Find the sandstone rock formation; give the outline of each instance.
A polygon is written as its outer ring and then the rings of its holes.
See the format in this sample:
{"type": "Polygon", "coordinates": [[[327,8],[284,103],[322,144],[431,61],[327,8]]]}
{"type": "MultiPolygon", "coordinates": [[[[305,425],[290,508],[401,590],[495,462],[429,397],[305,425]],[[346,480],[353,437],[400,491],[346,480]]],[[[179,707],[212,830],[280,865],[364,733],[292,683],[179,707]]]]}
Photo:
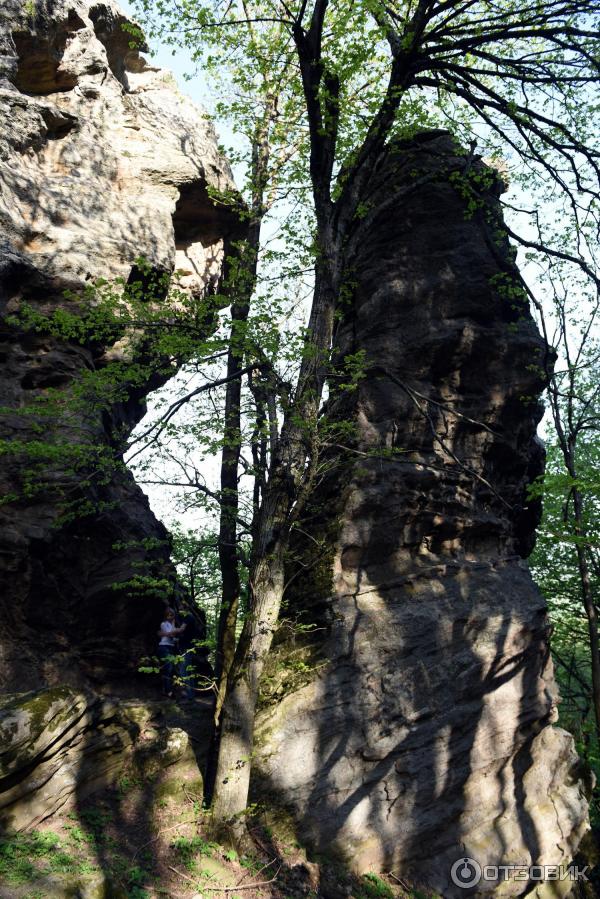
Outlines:
{"type": "Polygon", "coordinates": [[[14,694],[3,698],[0,708],[0,831],[22,830],[36,825],[58,811],[73,808],[99,789],[116,785],[122,776],[137,777],[151,788],[151,795],[180,790],[184,784],[196,795],[202,795],[202,780],[188,734],[180,727],[169,725],[166,704],[103,700],[89,693],[78,693],[66,687],[57,687],[28,694],[14,694]]]}
{"type": "MultiPolygon", "coordinates": [[[[274,796],[293,812],[300,835],[322,851],[336,851],[357,869],[393,870],[431,888],[443,897],[521,895],[533,885],[500,878],[463,889],[451,881],[452,864],[467,855],[483,865],[568,864],[586,827],[587,803],[571,736],[555,727],[557,694],[548,647],[549,628],[544,601],[533,583],[524,559],[531,550],[537,511],[527,501],[527,485],[540,470],[544,457],[535,437],[547,350],[514,283],[513,257],[501,230],[498,178],[480,162],[459,153],[446,133],[432,132],[391,152],[374,180],[368,230],[356,247],[353,297],[336,337],[340,372],[346,357],[364,353],[364,373],[355,390],[333,390],[328,412],[331,423],[355,422],[353,439],[344,428],[302,530],[312,538],[295,546],[304,567],[289,589],[287,616],[306,625],[293,639],[287,620],[267,672],[258,730],[256,794],[274,796]]],[[[569,881],[542,886],[538,895],[565,895],[569,881]]]]}
{"type": "Polygon", "coordinates": [[[153,273],[183,271],[182,286],[200,305],[218,281],[225,243],[237,227],[232,215],[209,199],[209,189],[232,190],[230,167],[218,153],[215,135],[203,112],[177,91],[171,75],[148,64],[121,26],[127,21],[113,0],[38,0],[31,4],[8,0],[0,8],[0,362],[0,444],[2,451],[0,525],[0,692],[93,677],[103,683],[135,668],[139,657],[154,641],[164,594],[144,591],[144,578],[151,576],[174,583],[166,533],[127,470],[113,471],[109,478],[89,478],[89,471],[58,462],[27,478],[18,443],[41,441],[50,427],[65,443],[86,441],[89,449],[109,447],[135,426],[145,412],[144,396],[168,377],[164,371],[135,386],[109,409],[90,406],[84,420],[49,421],[31,414],[31,406],[53,388],[73,385],[87,373],[101,371],[128,351],[122,340],[78,342],[22,329],[11,317],[26,305],[47,314],[60,307],[73,310],[79,301],[65,298],[65,289],[77,294],[98,278],[144,279],[136,260],[143,257],[153,273]],[[78,499],[80,511],[68,521],[65,517],[65,497],[78,499]],[[132,592],[114,587],[137,578],[142,588],[132,592]],[[81,515],[83,502],[89,503],[90,516],[81,515]]]}

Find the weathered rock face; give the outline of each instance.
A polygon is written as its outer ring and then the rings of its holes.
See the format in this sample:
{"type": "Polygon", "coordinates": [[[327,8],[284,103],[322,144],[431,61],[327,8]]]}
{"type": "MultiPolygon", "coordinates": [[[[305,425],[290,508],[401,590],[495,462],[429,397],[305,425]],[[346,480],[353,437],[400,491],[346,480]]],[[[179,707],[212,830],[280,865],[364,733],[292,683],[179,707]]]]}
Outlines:
{"type": "Polygon", "coordinates": [[[103,700],[89,693],[78,693],[66,687],[56,687],[28,694],[15,694],[5,697],[0,708],[0,832],[20,830],[34,826],[59,811],[75,807],[96,791],[116,785],[121,777],[138,778],[150,786],[153,796],[170,791],[176,793],[184,784],[196,795],[202,795],[202,779],[187,731],[168,723],[168,703],[118,702],[103,700]]]}
{"type": "Polygon", "coordinates": [[[75,309],[78,301],[65,299],[66,288],[76,294],[96,278],[134,280],[141,276],[135,261],[143,257],[153,272],[183,271],[182,287],[199,302],[214,288],[220,272],[224,244],[236,226],[233,218],[210,201],[207,189],[232,190],[229,166],[218,153],[215,136],[202,111],[178,93],[170,75],[149,65],[128,45],[132,37],[121,28],[126,19],[112,0],[38,0],[33,4],[7,0],[0,11],[0,311],[3,317],[0,336],[2,461],[0,491],[13,500],[0,507],[0,690],[28,689],[91,675],[104,682],[136,667],[139,655],[153,644],[164,595],[143,590],[147,575],[173,582],[166,532],[151,513],[146,499],[125,469],[98,478],[57,461],[34,482],[17,450],[11,454],[5,443],[42,441],[48,425],[67,442],[84,432],[88,447],[107,447],[128,433],[145,413],[144,396],[169,375],[163,372],[139,384],[110,408],[91,408],[78,420],[44,422],[26,410],[52,388],[69,386],[91,372],[100,371],[127,351],[121,340],[78,342],[24,330],[7,318],[27,305],[46,314],[59,307],[75,309]],[[67,498],[79,500],[79,513],[67,523],[64,515],[67,498]],[[114,586],[134,579],[142,589],[117,591],[114,586]],[[89,502],[90,516],[81,515],[81,501],[89,502]]]}
{"type": "MultiPolygon", "coordinates": [[[[452,863],[468,855],[482,865],[568,863],[586,827],[587,805],[571,736],[555,727],[557,694],[549,655],[547,610],[523,559],[531,550],[537,510],[528,507],[525,489],[544,461],[535,437],[543,378],[542,362],[547,350],[521,298],[512,292],[513,261],[499,231],[498,180],[489,169],[458,154],[446,134],[430,133],[390,154],[373,185],[373,219],[355,254],[355,294],[337,335],[340,368],[345,357],[364,352],[364,376],[354,391],[333,392],[329,412],[332,421],[356,423],[353,442],[345,431],[338,443],[349,446],[320,486],[304,530],[324,541],[319,551],[297,546],[308,572],[294,580],[287,614],[309,609],[302,620],[317,625],[313,638],[283,636],[268,669],[258,732],[258,792],[270,790],[293,811],[301,834],[322,851],[334,848],[359,869],[376,868],[410,876],[444,896],[521,895],[531,884],[484,881],[465,890],[451,882],[452,863]],[[483,194],[484,205],[467,212],[475,197],[469,185],[483,194]]],[[[547,883],[548,895],[564,895],[571,884],[547,883]]]]}

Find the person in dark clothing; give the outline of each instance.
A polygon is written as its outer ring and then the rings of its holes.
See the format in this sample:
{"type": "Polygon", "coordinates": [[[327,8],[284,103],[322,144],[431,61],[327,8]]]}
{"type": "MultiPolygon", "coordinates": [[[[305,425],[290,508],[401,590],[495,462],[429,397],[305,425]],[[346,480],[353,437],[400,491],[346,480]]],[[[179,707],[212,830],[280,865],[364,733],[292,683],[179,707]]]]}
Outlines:
{"type": "Polygon", "coordinates": [[[198,677],[212,677],[212,669],[207,659],[207,648],[198,645],[206,639],[206,620],[205,613],[201,610],[184,609],[180,617],[185,624],[185,629],[179,640],[179,648],[182,658],[179,668],[179,675],[183,684],[185,698],[189,700],[194,698],[197,694],[198,677]]]}

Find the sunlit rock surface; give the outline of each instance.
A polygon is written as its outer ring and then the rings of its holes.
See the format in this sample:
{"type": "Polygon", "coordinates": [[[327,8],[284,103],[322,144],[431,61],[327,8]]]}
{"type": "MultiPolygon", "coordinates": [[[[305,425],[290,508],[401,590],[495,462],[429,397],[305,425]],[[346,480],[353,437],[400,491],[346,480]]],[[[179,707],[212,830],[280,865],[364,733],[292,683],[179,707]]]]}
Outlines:
{"type": "Polygon", "coordinates": [[[31,693],[6,695],[0,703],[0,832],[20,830],[36,826],[56,812],[78,809],[87,797],[100,789],[115,786],[123,776],[138,780],[147,790],[146,801],[150,804],[155,796],[180,792],[186,787],[197,795],[202,794],[202,779],[188,734],[182,728],[168,724],[169,705],[164,703],[118,702],[100,698],[89,693],[78,693],[63,686],[31,693]]]}
{"type": "MultiPolygon", "coordinates": [[[[543,456],[535,436],[546,349],[523,299],[512,290],[513,260],[500,228],[497,177],[479,162],[460,155],[444,133],[434,132],[399,148],[383,160],[373,184],[368,226],[353,252],[355,289],[336,336],[338,369],[363,352],[362,375],[353,391],[335,388],[349,376],[331,379],[330,423],[354,422],[353,430],[325,431],[331,449],[323,448],[322,478],[294,545],[303,568],[294,572],[279,642],[265,675],[257,744],[256,797],[273,796],[293,812],[300,834],[320,852],[337,851],[357,869],[391,871],[429,887],[443,897],[521,895],[531,883],[484,881],[465,890],[451,882],[452,863],[467,855],[484,865],[569,863],[587,824],[587,801],[571,736],[555,727],[557,694],[548,648],[549,628],[544,601],[532,581],[524,558],[531,551],[538,510],[527,502],[527,484],[542,470],[543,456]],[[290,622],[297,616],[306,627],[293,637],[290,622]]],[[[565,895],[569,880],[540,887],[539,896],[565,895]]]]}
{"type": "MultiPolygon", "coordinates": [[[[194,297],[215,291],[226,241],[235,227],[232,216],[209,200],[208,189],[233,190],[230,168],[218,151],[215,135],[203,112],[178,92],[170,74],[152,67],[130,44],[132,36],[121,28],[126,19],[113,2],[5,0],[0,7],[0,378],[0,440],[15,444],[45,439],[44,426],[22,410],[51,389],[68,385],[123,354],[123,344],[78,344],[21,330],[6,318],[28,305],[47,314],[58,306],[74,307],[63,291],[78,291],[97,278],[138,280],[137,258],[144,257],[154,272],[183,271],[183,287],[194,297]]],[[[136,670],[141,655],[154,645],[165,593],[114,589],[134,578],[173,578],[166,532],[151,513],[146,499],[125,470],[85,485],[86,473],[59,462],[44,474],[44,489],[27,479],[23,460],[1,448],[0,492],[14,500],[0,507],[0,692],[94,677],[98,685],[136,670]],[[90,514],[59,525],[67,498],[90,500],[90,514]]],[[[90,445],[106,446],[129,433],[145,412],[144,395],[167,378],[163,373],[131,390],[129,397],[102,414],[91,407],[84,422],[71,421],[63,436],[85,432],[90,445]]]]}

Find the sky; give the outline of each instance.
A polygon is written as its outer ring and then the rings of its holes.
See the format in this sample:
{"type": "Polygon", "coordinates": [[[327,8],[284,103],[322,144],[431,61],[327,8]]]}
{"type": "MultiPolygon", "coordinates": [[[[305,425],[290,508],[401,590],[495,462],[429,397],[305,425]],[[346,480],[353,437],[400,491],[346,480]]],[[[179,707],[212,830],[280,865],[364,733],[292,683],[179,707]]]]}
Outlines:
{"type": "MultiPolygon", "coordinates": [[[[194,66],[185,50],[178,49],[175,55],[173,49],[153,41],[149,41],[152,63],[169,70],[174,74],[180,90],[198,104],[211,112],[212,101],[209,84],[201,72],[189,77],[194,71],[194,66]]],[[[181,491],[156,484],[140,483],[154,512],[171,530],[175,524],[186,529],[198,529],[210,524],[213,529],[214,523],[205,511],[194,509],[182,512],[175,498],[181,491]]],[[[196,453],[195,458],[187,457],[193,466],[198,465],[200,475],[211,489],[219,490],[220,456],[205,457],[200,462],[196,453]]],[[[213,122],[219,142],[237,152],[241,151],[241,141],[224,122],[213,122]]],[[[166,386],[173,399],[178,398],[177,386],[189,382],[186,391],[207,380],[198,376],[193,384],[189,380],[189,373],[184,372],[166,386]]],[[[265,241],[270,240],[277,244],[278,216],[264,222],[263,235],[265,241]]],[[[148,413],[133,434],[143,432],[152,422],[155,398],[151,394],[148,398],[148,413]]],[[[181,473],[175,467],[161,461],[155,468],[160,469],[162,477],[170,476],[175,480],[181,479],[181,473]]],[[[193,421],[195,412],[192,406],[188,406],[178,417],[178,422],[193,421]]],[[[132,4],[126,0],[118,0],[124,12],[136,21],[136,15],[132,4]]],[[[238,186],[243,184],[244,172],[242,167],[233,165],[234,178],[238,186]]],[[[280,215],[286,213],[286,202],[279,204],[280,215]]],[[[177,453],[179,458],[185,458],[186,454],[180,447],[177,453]]],[[[140,481],[144,478],[133,470],[140,481]]],[[[298,313],[301,319],[303,306],[298,313]]]]}
{"type": "MultiPolygon", "coordinates": [[[[202,97],[206,95],[205,85],[201,76],[195,76],[189,83],[184,80],[185,76],[190,74],[191,69],[182,53],[173,54],[172,50],[154,42],[149,42],[153,54],[152,59],[161,67],[170,69],[176,76],[180,89],[198,102],[202,103],[202,97]]],[[[118,0],[120,6],[124,12],[136,20],[135,12],[131,3],[126,0],[118,0]]]]}

